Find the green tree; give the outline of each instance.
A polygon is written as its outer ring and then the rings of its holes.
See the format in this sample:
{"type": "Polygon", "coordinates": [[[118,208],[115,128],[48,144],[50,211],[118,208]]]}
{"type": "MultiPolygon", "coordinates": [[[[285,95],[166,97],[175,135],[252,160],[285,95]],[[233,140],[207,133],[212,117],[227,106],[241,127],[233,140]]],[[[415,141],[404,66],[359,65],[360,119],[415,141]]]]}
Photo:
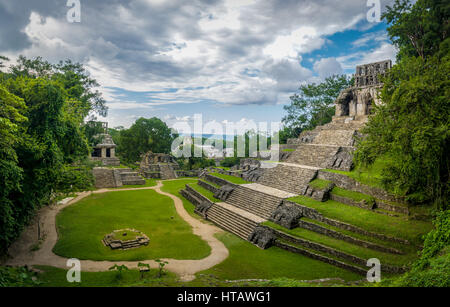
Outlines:
{"type": "Polygon", "coordinates": [[[357,163],[370,165],[381,155],[388,155],[390,158],[382,174],[385,187],[397,194],[405,196],[408,201],[418,204],[433,203],[442,208],[446,208],[449,197],[449,143],[450,93],[448,77],[450,73],[450,56],[448,52],[447,33],[440,33],[435,27],[439,26],[448,27],[449,11],[443,1],[431,1],[419,0],[413,5],[406,1],[397,1],[393,8],[389,8],[385,17],[390,24],[388,31],[391,36],[397,36],[395,42],[399,48],[400,60],[392,69],[389,75],[384,81],[384,86],[381,92],[382,105],[376,107],[375,115],[371,117],[363,132],[366,136],[359,144],[355,157],[357,163]],[[412,21],[418,18],[416,27],[412,21]],[[447,20],[447,25],[443,24],[443,20],[447,20]],[[442,12],[436,12],[441,8],[442,12]]]}
{"type": "Polygon", "coordinates": [[[291,101],[290,105],[284,106],[284,110],[288,113],[282,120],[286,128],[291,131],[290,136],[297,136],[301,131],[314,129],[317,126],[330,122],[335,111],[334,102],[341,91],[349,86],[353,85],[353,80],[344,75],[336,75],[326,78],[324,82],[318,84],[314,83],[300,86],[299,92],[290,97],[291,101]]]}
{"type": "MultiPolygon", "coordinates": [[[[83,118],[89,115],[89,112],[93,111],[104,117],[107,115],[108,108],[107,107],[101,93],[97,89],[99,86],[98,82],[90,77],[83,65],[79,63],[74,63],[70,60],[62,61],[55,65],[53,65],[53,69],[54,73],[53,78],[61,82],[67,93],[68,97],[79,102],[77,110],[83,118]]],[[[93,119],[93,115],[91,113],[91,119],[93,119]]]]}
{"type": "Polygon", "coordinates": [[[292,129],[288,127],[284,127],[278,132],[279,142],[281,144],[286,144],[288,139],[293,138],[297,138],[301,132],[301,129],[297,127],[292,129]]]}
{"type": "MultiPolygon", "coordinates": [[[[434,54],[440,50],[443,51],[441,45],[448,37],[450,29],[449,21],[450,9],[450,5],[449,1],[443,0],[419,0],[414,3],[409,0],[396,0],[393,6],[387,6],[387,10],[382,16],[389,25],[387,30],[390,38],[399,50],[397,57],[398,61],[405,57],[418,56],[424,59],[434,54]]],[[[448,41],[446,41],[447,47],[443,55],[448,51],[448,41]]]]}
{"type": "Polygon", "coordinates": [[[17,65],[12,65],[7,73],[0,72],[0,202],[0,252],[4,252],[38,208],[48,203],[58,189],[68,192],[71,187],[64,183],[70,182],[75,189],[86,188],[91,181],[92,174],[84,167],[79,168],[69,167],[70,163],[86,159],[88,152],[87,142],[82,124],[84,118],[94,107],[84,95],[90,90],[87,86],[77,86],[85,93],[80,95],[73,93],[68,85],[68,80],[74,80],[73,83],[83,84],[79,71],[64,80],[66,73],[62,73],[60,69],[39,58],[32,60],[20,57],[17,65]]]}
{"type": "Polygon", "coordinates": [[[9,61],[9,58],[0,55],[0,68],[6,67],[4,65],[5,60],[6,61],[9,61]]]}
{"type": "MultiPolygon", "coordinates": [[[[10,69],[9,77],[15,79],[22,76],[32,78],[45,77],[59,82],[66,91],[67,98],[77,101],[77,111],[83,119],[88,116],[91,111],[95,112],[102,116],[107,116],[107,108],[100,92],[94,89],[100,86],[95,79],[90,78],[88,73],[82,64],[78,63],[73,63],[71,60],[61,61],[57,64],[52,64],[44,60],[40,57],[29,59],[21,55],[17,60],[17,64],[11,65],[10,69]]],[[[91,119],[94,119],[94,115],[91,113],[91,119]]]]}
{"type": "Polygon", "coordinates": [[[119,135],[117,151],[121,158],[128,162],[133,163],[139,160],[141,155],[149,151],[157,153],[170,153],[172,142],[177,135],[171,132],[171,129],[161,120],[155,117],[148,119],[140,117],[129,129],[121,130],[119,135]]]}
{"type": "Polygon", "coordinates": [[[16,147],[23,133],[21,126],[27,119],[24,115],[26,108],[24,100],[8,92],[4,86],[0,84],[0,204],[0,252],[4,251],[5,247],[14,239],[17,229],[16,219],[17,215],[12,197],[15,191],[20,191],[20,185],[23,175],[23,170],[18,164],[18,157],[16,151],[16,147]]]}

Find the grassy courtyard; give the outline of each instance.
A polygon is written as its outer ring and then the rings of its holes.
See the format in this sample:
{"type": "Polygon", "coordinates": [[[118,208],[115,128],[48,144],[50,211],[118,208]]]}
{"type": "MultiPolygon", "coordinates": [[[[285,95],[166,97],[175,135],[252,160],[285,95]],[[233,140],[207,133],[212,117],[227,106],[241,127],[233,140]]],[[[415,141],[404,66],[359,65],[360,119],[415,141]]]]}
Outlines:
{"type": "Polygon", "coordinates": [[[263,250],[247,241],[243,240],[232,234],[228,233],[222,233],[215,236],[224,243],[228,249],[230,253],[229,257],[223,262],[208,270],[197,273],[196,276],[201,280],[205,275],[222,280],[251,279],[274,279],[283,277],[298,280],[310,280],[314,279],[338,277],[348,281],[362,279],[362,276],[326,263],[319,261],[275,247],[263,250]]]}
{"type": "Polygon", "coordinates": [[[95,260],[116,260],[133,261],[162,258],[185,259],[200,259],[209,255],[210,247],[200,237],[193,235],[191,226],[178,216],[173,203],[171,199],[152,190],[137,190],[135,191],[119,191],[92,195],[81,201],[64,209],[58,214],[56,221],[59,237],[58,241],[54,248],[55,253],[64,257],[95,260]],[[149,237],[150,243],[137,249],[121,250],[113,250],[103,245],[102,240],[105,235],[116,229],[132,228],[141,231],[149,237]]]}
{"type": "MultiPolygon", "coordinates": [[[[275,247],[266,250],[262,250],[250,243],[241,239],[231,233],[222,233],[215,236],[224,243],[230,253],[229,257],[221,263],[207,270],[197,273],[195,280],[188,282],[181,282],[176,274],[168,272],[161,278],[156,278],[157,272],[154,268],[141,279],[139,273],[135,270],[125,271],[119,280],[116,272],[82,272],[82,284],[68,283],[66,279],[66,270],[50,267],[38,266],[44,272],[39,277],[42,286],[133,286],[192,286],[196,287],[213,286],[221,286],[225,287],[236,286],[311,286],[312,284],[302,283],[297,281],[325,278],[341,278],[346,281],[362,280],[362,276],[331,265],[296,254],[291,253],[275,247]],[[240,280],[242,279],[259,279],[270,280],[270,282],[250,282],[230,283],[229,280],[240,280]]],[[[335,281],[330,284],[343,284],[335,281]]]]}
{"type": "Polygon", "coordinates": [[[195,207],[194,205],[182,196],[179,192],[180,190],[184,189],[186,184],[195,184],[198,180],[198,178],[184,178],[186,179],[171,180],[167,181],[163,181],[163,185],[161,188],[162,191],[169,193],[178,197],[182,200],[185,210],[192,216],[198,219],[202,219],[198,215],[194,213],[195,207]]]}

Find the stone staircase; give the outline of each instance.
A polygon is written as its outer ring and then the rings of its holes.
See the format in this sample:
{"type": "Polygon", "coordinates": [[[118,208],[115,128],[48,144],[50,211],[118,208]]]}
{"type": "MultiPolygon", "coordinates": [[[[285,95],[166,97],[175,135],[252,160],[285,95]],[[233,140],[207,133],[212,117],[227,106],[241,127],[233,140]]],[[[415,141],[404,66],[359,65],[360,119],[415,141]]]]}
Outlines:
{"type": "Polygon", "coordinates": [[[337,154],[340,148],[339,146],[327,145],[327,146],[315,144],[302,144],[304,145],[299,145],[295,151],[291,153],[286,162],[315,167],[322,168],[326,168],[330,167],[331,161],[333,157],[337,154]]]}
{"type": "Polygon", "coordinates": [[[314,137],[313,144],[321,144],[339,146],[353,146],[355,141],[354,136],[357,130],[351,129],[349,130],[325,130],[319,131],[317,135],[314,137]]]}
{"type": "Polygon", "coordinates": [[[120,178],[121,180],[123,185],[144,185],[146,182],[139,174],[131,169],[120,169],[120,178]]]}
{"type": "Polygon", "coordinates": [[[296,194],[301,194],[303,195],[308,186],[308,183],[316,177],[317,171],[316,169],[303,167],[299,166],[290,166],[282,164],[278,164],[276,167],[272,168],[265,169],[264,171],[257,181],[260,184],[271,187],[281,190],[296,194]]]}
{"type": "Polygon", "coordinates": [[[207,211],[206,216],[207,220],[209,220],[220,227],[236,235],[245,240],[247,240],[259,223],[264,222],[264,220],[259,217],[235,207],[225,203],[214,203],[207,211]]]}
{"type": "Polygon", "coordinates": [[[160,175],[162,180],[172,179],[176,179],[177,177],[176,173],[175,172],[171,166],[167,164],[159,164],[160,171],[160,175]]]}
{"type": "Polygon", "coordinates": [[[237,186],[230,194],[226,200],[226,204],[227,203],[248,212],[265,219],[269,219],[273,212],[278,207],[282,200],[282,198],[271,195],[258,191],[253,190],[242,186],[237,186]]]}

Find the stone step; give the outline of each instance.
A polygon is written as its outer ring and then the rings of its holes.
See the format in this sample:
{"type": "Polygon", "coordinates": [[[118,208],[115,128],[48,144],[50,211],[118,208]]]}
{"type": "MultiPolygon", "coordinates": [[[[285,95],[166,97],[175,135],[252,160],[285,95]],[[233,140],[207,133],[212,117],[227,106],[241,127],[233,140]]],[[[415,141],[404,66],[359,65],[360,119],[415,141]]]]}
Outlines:
{"type": "Polygon", "coordinates": [[[273,168],[264,169],[264,171],[257,181],[258,183],[274,188],[296,194],[304,194],[309,182],[313,180],[316,176],[317,170],[312,168],[300,167],[279,164],[273,168]]]}
{"type": "Polygon", "coordinates": [[[273,212],[279,205],[282,199],[282,198],[277,197],[247,188],[241,186],[237,186],[230,194],[226,201],[227,203],[252,213],[256,215],[265,219],[269,219],[273,212]]]}
{"type": "Polygon", "coordinates": [[[235,226],[238,228],[243,229],[241,230],[251,231],[256,227],[258,223],[248,220],[241,216],[236,221],[236,215],[234,214],[230,214],[228,210],[222,210],[217,208],[223,208],[219,206],[212,206],[208,211],[208,216],[212,213],[217,213],[217,215],[218,219],[235,226]]]}
{"type": "Polygon", "coordinates": [[[144,185],[146,183],[145,179],[141,178],[135,178],[137,179],[123,180],[122,179],[122,184],[125,185],[144,185]]]}
{"type": "Polygon", "coordinates": [[[126,172],[120,172],[120,174],[122,177],[131,176],[137,176],[139,175],[138,172],[128,171],[126,172]]]}
{"type": "Polygon", "coordinates": [[[287,160],[288,163],[294,163],[302,165],[312,166],[322,168],[329,168],[331,165],[331,161],[336,154],[337,154],[339,150],[339,146],[331,146],[319,145],[303,144],[299,145],[295,151],[291,153],[287,160]]]}
{"type": "Polygon", "coordinates": [[[345,130],[341,129],[325,130],[318,131],[318,133],[315,137],[312,143],[315,144],[321,144],[341,146],[353,146],[355,141],[353,136],[356,134],[356,130],[352,129],[345,130]]]}
{"type": "Polygon", "coordinates": [[[221,213],[216,213],[218,214],[213,214],[212,216],[208,217],[208,220],[218,225],[222,228],[233,233],[246,240],[248,240],[248,238],[253,231],[256,226],[252,227],[248,227],[246,228],[238,223],[234,222],[229,218],[228,219],[223,217],[221,213]]]}
{"type": "Polygon", "coordinates": [[[249,235],[251,234],[258,223],[233,211],[226,208],[222,205],[216,203],[211,206],[207,211],[206,215],[207,219],[211,221],[220,227],[235,234],[245,240],[248,240],[249,235]]]}
{"type": "Polygon", "coordinates": [[[134,175],[132,176],[121,176],[121,180],[123,181],[138,180],[144,179],[140,176],[138,175],[134,175]]]}

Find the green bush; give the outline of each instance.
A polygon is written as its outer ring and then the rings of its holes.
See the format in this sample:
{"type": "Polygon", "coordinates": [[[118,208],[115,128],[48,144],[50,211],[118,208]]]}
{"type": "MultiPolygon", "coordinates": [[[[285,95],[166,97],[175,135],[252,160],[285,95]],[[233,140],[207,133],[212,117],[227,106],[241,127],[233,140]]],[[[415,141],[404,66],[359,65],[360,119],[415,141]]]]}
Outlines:
{"type": "Polygon", "coordinates": [[[10,267],[0,267],[0,287],[25,287],[36,286],[40,284],[36,277],[37,273],[30,271],[25,267],[20,267],[16,268],[10,267]]]}
{"type": "Polygon", "coordinates": [[[64,168],[56,186],[57,192],[68,193],[78,191],[84,191],[92,189],[94,185],[94,180],[91,168],[84,166],[78,167],[66,167],[64,168]]]}
{"type": "Polygon", "coordinates": [[[393,282],[393,285],[399,286],[422,287],[450,287],[450,210],[446,210],[438,213],[434,221],[435,229],[431,231],[425,236],[424,247],[421,253],[421,258],[414,263],[412,270],[393,282]]]}
{"type": "Polygon", "coordinates": [[[220,163],[221,166],[228,167],[232,167],[232,166],[240,164],[240,159],[242,158],[236,157],[225,157],[220,163]]]}

